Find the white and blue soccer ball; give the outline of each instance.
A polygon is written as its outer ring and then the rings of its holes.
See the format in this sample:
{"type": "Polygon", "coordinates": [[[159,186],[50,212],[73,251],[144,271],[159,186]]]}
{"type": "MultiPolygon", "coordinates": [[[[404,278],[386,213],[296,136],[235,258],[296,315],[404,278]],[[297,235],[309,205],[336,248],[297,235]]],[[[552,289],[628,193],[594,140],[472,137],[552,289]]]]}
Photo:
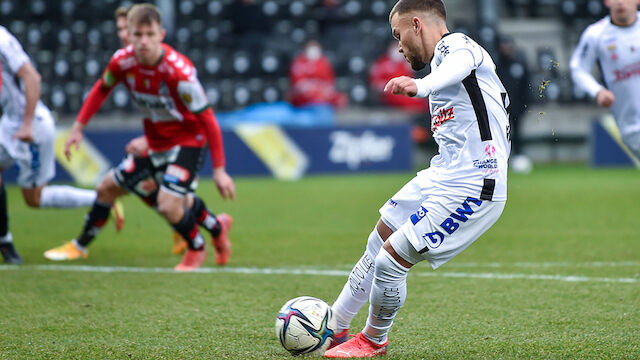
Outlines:
{"type": "Polygon", "coordinates": [[[276,335],[284,348],[294,355],[304,354],[317,355],[322,355],[330,345],[334,338],[337,323],[330,306],[322,300],[308,296],[303,296],[289,300],[279,311],[275,324],[276,335]]]}

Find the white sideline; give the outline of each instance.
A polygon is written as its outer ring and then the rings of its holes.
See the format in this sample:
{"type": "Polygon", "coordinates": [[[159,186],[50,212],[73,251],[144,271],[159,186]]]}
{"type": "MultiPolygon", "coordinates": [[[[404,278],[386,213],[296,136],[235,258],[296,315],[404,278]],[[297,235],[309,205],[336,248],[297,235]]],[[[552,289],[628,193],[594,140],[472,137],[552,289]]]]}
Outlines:
{"type": "MultiPolygon", "coordinates": [[[[439,277],[485,279],[510,280],[516,279],[531,280],[548,280],[570,282],[594,282],[617,283],[640,283],[640,278],[610,278],[573,275],[533,274],[503,273],[482,273],[448,272],[437,271],[431,272],[418,271],[411,274],[424,277],[439,277]]],[[[21,270],[54,271],[112,273],[161,273],[184,274],[175,271],[171,268],[149,267],[101,266],[77,265],[0,265],[0,271],[16,271],[21,270]]],[[[237,267],[223,267],[221,268],[202,268],[190,273],[201,274],[228,273],[243,274],[274,275],[302,275],[325,276],[336,276],[345,277],[349,275],[349,270],[336,270],[301,268],[271,268],[237,267]]]]}

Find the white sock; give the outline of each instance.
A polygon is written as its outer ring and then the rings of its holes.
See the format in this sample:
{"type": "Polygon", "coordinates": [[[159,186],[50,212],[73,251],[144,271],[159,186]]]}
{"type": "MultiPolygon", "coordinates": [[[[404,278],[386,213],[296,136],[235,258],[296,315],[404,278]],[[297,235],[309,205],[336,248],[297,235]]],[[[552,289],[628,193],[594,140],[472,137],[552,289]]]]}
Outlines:
{"type": "Polygon", "coordinates": [[[42,190],[40,200],[40,207],[43,208],[49,207],[58,208],[68,208],[87,207],[92,205],[96,199],[96,190],[91,190],[83,189],[65,185],[61,186],[51,186],[47,185],[42,190]]]}
{"type": "Polygon", "coordinates": [[[406,279],[409,269],[399,264],[384,248],[378,255],[375,260],[375,274],[370,297],[370,303],[369,314],[366,325],[363,331],[364,335],[369,339],[377,343],[382,344],[387,341],[387,335],[393,323],[393,320],[397,312],[405,302],[407,292],[406,285],[406,279]]]}
{"type": "Polygon", "coordinates": [[[356,264],[352,270],[344,287],[337,299],[332,306],[332,310],[337,319],[337,330],[340,331],[349,328],[352,320],[364,304],[368,301],[375,268],[373,262],[383,243],[381,238],[375,228],[370,235],[367,244],[367,249],[365,253],[356,264]]]}
{"type": "Polygon", "coordinates": [[[12,234],[10,232],[6,232],[8,233],[4,236],[0,237],[0,243],[12,243],[13,239],[12,234]]]}

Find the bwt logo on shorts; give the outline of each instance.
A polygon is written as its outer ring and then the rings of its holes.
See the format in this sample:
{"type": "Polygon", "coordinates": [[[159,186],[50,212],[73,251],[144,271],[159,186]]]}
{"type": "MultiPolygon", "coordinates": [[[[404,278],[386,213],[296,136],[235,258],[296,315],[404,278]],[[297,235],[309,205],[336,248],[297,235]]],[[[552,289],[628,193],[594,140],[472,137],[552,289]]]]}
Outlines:
{"type": "Polygon", "coordinates": [[[186,182],[189,178],[190,174],[188,170],[175,164],[170,164],[167,168],[163,177],[165,181],[172,183],[186,182]]]}
{"type": "MultiPolygon", "coordinates": [[[[430,248],[434,249],[439,247],[444,241],[446,234],[451,235],[461,226],[461,223],[465,223],[475,212],[470,205],[474,205],[477,207],[481,206],[483,201],[469,197],[462,203],[461,207],[457,208],[454,213],[451,213],[449,217],[444,220],[440,225],[444,232],[436,231],[429,233],[425,233],[422,237],[427,243],[430,248]]],[[[429,250],[427,247],[419,252],[423,253],[429,250]]],[[[413,220],[413,214],[412,216],[412,222],[413,220]]]]}
{"type": "Polygon", "coordinates": [[[391,198],[388,202],[390,206],[395,207],[393,208],[397,207],[398,203],[392,199],[391,198]]]}
{"type": "Polygon", "coordinates": [[[410,219],[414,226],[415,225],[423,218],[425,217],[428,212],[428,210],[421,206],[421,207],[416,213],[411,215],[410,218],[410,219]]]}

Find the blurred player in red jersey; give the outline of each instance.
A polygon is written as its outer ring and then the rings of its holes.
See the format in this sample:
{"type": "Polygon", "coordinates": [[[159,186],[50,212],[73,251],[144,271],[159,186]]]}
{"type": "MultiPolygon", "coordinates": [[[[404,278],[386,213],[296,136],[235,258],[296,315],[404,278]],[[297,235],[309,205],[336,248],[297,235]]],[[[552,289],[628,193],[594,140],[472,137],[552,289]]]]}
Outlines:
{"type": "MultiPolygon", "coordinates": [[[[130,45],[129,38],[129,33],[127,23],[127,15],[130,7],[118,7],[114,13],[115,21],[116,19],[117,34],[121,44],[121,48],[125,48],[130,45]]],[[[145,136],[143,135],[135,138],[128,142],[125,148],[126,152],[137,157],[141,157],[148,156],[148,144],[145,136]]],[[[179,255],[183,253],[187,249],[188,245],[187,241],[183,239],[181,235],[174,231],[173,234],[173,246],[172,253],[179,255]]]]}
{"type": "Polygon", "coordinates": [[[335,87],[335,75],[332,66],[327,57],[323,55],[322,48],[320,44],[315,40],[311,40],[306,44],[303,52],[294,59],[290,67],[289,77],[291,86],[290,99],[292,105],[297,106],[303,106],[313,104],[324,103],[329,104],[335,107],[344,107],[347,103],[347,99],[346,95],[337,91],[335,87]]]}
{"type": "Polygon", "coordinates": [[[77,148],[83,136],[82,131],[91,118],[99,109],[115,85],[123,81],[143,114],[144,133],[149,146],[149,157],[139,157],[129,154],[118,167],[111,170],[98,187],[98,197],[93,207],[86,217],[84,227],[78,237],[60,247],[47,251],[44,256],[51,260],[69,260],[87,257],[87,247],[109,217],[108,209],[115,199],[131,191],[158,211],[176,231],[186,239],[189,247],[176,271],[188,271],[198,269],[206,258],[205,242],[198,229],[198,223],[202,224],[211,234],[216,252],[216,262],[221,265],[227,263],[230,253],[228,234],[233,219],[227,214],[213,215],[200,198],[185,196],[193,192],[194,180],[205,156],[205,144],[209,144],[213,167],[213,180],[222,197],[235,199],[235,185],[225,169],[225,160],[221,132],[207,98],[190,60],[162,42],[165,34],[158,9],[150,4],[138,4],[131,8],[127,16],[128,28],[132,45],[115,53],[102,76],[93,87],[77,117],[65,145],[65,153],[69,158],[71,147],[77,148]],[[156,182],[161,186],[156,189],[156,182]]]}

